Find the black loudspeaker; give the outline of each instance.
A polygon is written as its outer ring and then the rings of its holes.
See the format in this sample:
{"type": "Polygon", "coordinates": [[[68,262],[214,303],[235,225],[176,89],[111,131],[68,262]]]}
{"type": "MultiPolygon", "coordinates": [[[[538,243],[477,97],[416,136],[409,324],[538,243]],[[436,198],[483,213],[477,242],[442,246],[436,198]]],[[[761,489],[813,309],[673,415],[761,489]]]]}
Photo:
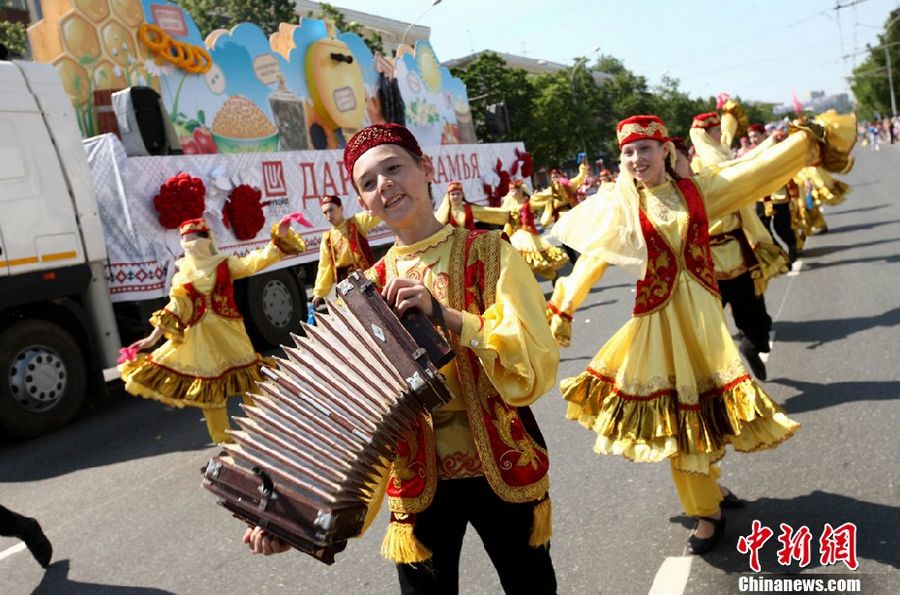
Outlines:
{"type": "Polygon", "coordinates": [[[142,86],[135,86],[130,89],[131,98],[135,116],[145,148],[150,155],[163,155],[168,153],[168,145],[166,136],[164,119],[166,115],[162,113],[160,96],[153,88],[142,86]]]}

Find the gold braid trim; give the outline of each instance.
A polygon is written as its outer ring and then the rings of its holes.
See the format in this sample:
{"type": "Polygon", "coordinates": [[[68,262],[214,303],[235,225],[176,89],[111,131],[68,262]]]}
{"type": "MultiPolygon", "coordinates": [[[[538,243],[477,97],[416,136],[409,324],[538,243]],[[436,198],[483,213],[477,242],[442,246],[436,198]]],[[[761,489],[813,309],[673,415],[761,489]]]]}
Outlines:
{"type": "MultiPolygon", "coordinates": [[[[488,410],[487,400],[489,395],[496,394],[496,389],[483,371],[477,380],[469,358],[468,349],[460,344],[458,335],[452,333],[452,345],[457,351],[456,363],[461,387],[463,391],[472,435],[487,479],[494,492],[505,501],[516,503],[538,500],[545,496],[549,489],[549,477],[547,473],[536,483],[525,486],[510,486],[503,479],[492,453],[483,413],[488,410]]],[[[481,235],[472,245],[469,256],[469,262],[480,261],[485,264],[484,292],[481,297],[485,309],[493,305],[494,291],[499,277],[500,243],[502,239],[497,232],[481,235]]],[[[464,264],[466,240],[466,230],[457,230],[451,256],[450,307],[465,312],[465,289],[464,264]]],[[[533,442],[534,449],[546,454],[546,450],[533,442]]],[[[474,310],[472,314],[482,314],[474,310]]]]}
{"type": "Polygon", "coordinates": [[[405,522],[396,520],[392,518],[381,547],[381,555],[388,560],[398,564],[411,564],[424,562],[432,558],[432,551],[422,544],[414,535],[414,522],[405,522]]]}
{"type": "Polygon", "coordinates": [[[535,504],[533,511],[533,525],[529,540],[529,546],[534,547],[548,547],[552,533],[552,508],[551,501],[548,495],[545,499],[535,504]]]}
{"type": "Polygon", "coordinates": [[[677,389],[669,388],[642,395],[626,395],[612,379],[589,369],[578,376],[564,380],[561,385],[562,396],[568,401],[567,417],[598,434],[594,449],[598,454],[620,454],[635,462],[658,462],[674,456],[713,455],[722,452],[726,444],[731,444],[737,451],[748,452],[775,447],[795,433],[800,426],[785,415],[782,409],[770,399],[746,374],[703,393],[698,404],[679,403],[677,389]]]}
{"type": "MultiPolygon", "coordinates": [[[[433,420],[431,415],[423,415],[425,426],[425,471],[426,484],[419,496],[411,497],[388,497],[389,509],[396,516],[405,515],[411,515],[424,511],[431,504],[436,490],[438,473],[436,457],[435,435],[433,427],[433,420]]],[[[395,470],[392,465],[389,482],[395,480],[395,470]]],[[[413,444],[418,439],[414,437],[413,444]]]]}
{"type": "Polygon", "coordinates": [[[188,406],[205,409],[222,407],[228,396],[242,395],[255,389],[256,383],[264,380],[260,373],[261,361],[258,354],[255,360],[247,364],[232,367],[213,379],[183,374],[154,362],[150,354],[140,356],[136,360],[122,364],[119,369],[126,391],[133,395],[155,400],[177,408],[188,406]]]}
{"type": "Polygon", "coordinates": [[[666,127],[656,122],[651,122],[649,126],[645,127],[637,123],[632,123],[624,125],[617,133],[617,138],[620,143],[632,134],[639,134],[648,137],[653,137],[657,132],[661,132],[661,137],[668,139],[668,132],[666,127]]]}
{"type": "Polygon", "coordinates": [[[271,240],[280,251],[286,255],[295,255],[305,252],[307,248],[305,241],[300,234],[292,229],[288,228],[286,235],[282,236],[278,235],[278,231],[279,223],[274,223],[270,231],[271,240]]]}

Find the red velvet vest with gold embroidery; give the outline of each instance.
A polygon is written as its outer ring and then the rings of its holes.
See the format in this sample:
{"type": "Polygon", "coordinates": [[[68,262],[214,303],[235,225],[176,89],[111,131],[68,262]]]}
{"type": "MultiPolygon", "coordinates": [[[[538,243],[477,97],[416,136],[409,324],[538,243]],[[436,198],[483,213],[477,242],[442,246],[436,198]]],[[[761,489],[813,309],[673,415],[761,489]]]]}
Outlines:
{"type": "MultiPolygon", "coordinates": [[[[518,408],[505,403],[482,370],[480,361],[475,353],[461,345],[453,345],[457,352],[456,366],[467,407],[467,416],[484,473],[494,492],[506,502],[525,502],[541,499],[549,490],[549,459],[544,442],[529,407],[518,408]]],[[[494,292],[499,274],[500,244],[503,240],[498,233],[456,228],[451,259],[449,307],[477,314],[483,313],[494,302],[494,292]]],[[[430,417],[422,416],[415,435],[397,442],[396,453],[386,491],[392,512],[417,513],[430,506],[436,487],[438,473],[434,433],[430,417]]],[[[381,259],[372,269],[370,277],[383,287],[387,279],[385,262],[381,259]]]]}
{"type": "Polygon", "coordinates": [[[471,230],[475,228],[473,215],[471,205],[465,203],[464,208],[465,213],[463,222],[456,222],[451,208],[449,212],[448,223],[454,227],[462,227],[466,229],[471,230]]]}
{"type": "Polygon", "coordinates": [[[519,223],[520,227],[534,234],[538,234],[535,224],[535,216],[530,207],[530,199],[524,202],[519,208],[519,223]]]}
{"type": "Polygon", "coordinates": [[[688,220],[680,257],[654,226],[641,208],[639,213],[641,225],[648,252],[647,271],[643,279],[639,280],[636,287],[636,297],[633,315],[647,314],[658,310],[666,304],[675,290],[679,271],[683,268],[704,287],[716,296],[720,296],[717,282],[715,278],[709,242],[708,222],[702,197],[693,181],[689,179],[675,180],[676,186],[684,198],[687,206],[688,220]]]}
{"type": "Polygon", "coordinates": [[[216,266],[216,276],[212,291],[208,295],[200,293],[191,282],[186,285],[187,292],[192,304],[192,316],[185,326],[191,326],[200,320],[204,315],[208,307],[212,307],[213,312],[225,318],[241,320],[242,316],[234,300],[234,290],[228,267],[228,261],[225,259],[216,266]]]}

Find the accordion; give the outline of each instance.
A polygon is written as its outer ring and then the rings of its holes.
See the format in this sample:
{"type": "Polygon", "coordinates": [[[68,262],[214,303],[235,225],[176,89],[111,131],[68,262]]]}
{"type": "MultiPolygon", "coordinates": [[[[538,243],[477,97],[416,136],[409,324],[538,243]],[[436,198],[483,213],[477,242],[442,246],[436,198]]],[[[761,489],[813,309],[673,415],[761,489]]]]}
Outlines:
{"type": "Polygon", "coordinates": [[[283,347],[286,359],[276,358],[277,367],[262,369],[267,380],[258,385],[259,395],[253,395],[254,406],[244,406],[245,417],[234,418],[241,430],[231,432],[235,442],[224,446],[224,452],[212,458],[204,469],[203,486],[215,494],[219,503],[245,522],[259,526],[295,548],[329,565],[346,546],[347,539],[361,534],[368,504],[390,458],[397,438],[415,429],[418,416],[450,401],[451,396],[438,371],[455,357],[446,340],[419,310],[409,311],[399,320],[371,284],[358,270],[336,286],[340,301],[328,302],[329,314],[317,316],[316,326],[304,325],[305,337],[294,336],[296,347],[283,347]]]}

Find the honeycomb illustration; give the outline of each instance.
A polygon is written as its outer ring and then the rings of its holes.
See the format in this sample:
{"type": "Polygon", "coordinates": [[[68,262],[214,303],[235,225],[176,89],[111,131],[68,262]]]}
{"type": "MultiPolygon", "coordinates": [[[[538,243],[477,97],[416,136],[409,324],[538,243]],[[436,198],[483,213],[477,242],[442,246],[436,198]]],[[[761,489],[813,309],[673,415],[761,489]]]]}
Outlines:
{"type": "Polygon", "coordinates": [[[150,84],[158,90],[158,79],[148,75],[146,67],[150,54],[139,41],[137,32],[144,19],[141,0],[58,0],[47,4],[43,19],[27,29],[34,59],[39,62],[51,63],[59,67],[65,88],[75,107],[82,132],[86,137],[95,134],[97,129],[94,111],[94,91],[150,84]]]}

